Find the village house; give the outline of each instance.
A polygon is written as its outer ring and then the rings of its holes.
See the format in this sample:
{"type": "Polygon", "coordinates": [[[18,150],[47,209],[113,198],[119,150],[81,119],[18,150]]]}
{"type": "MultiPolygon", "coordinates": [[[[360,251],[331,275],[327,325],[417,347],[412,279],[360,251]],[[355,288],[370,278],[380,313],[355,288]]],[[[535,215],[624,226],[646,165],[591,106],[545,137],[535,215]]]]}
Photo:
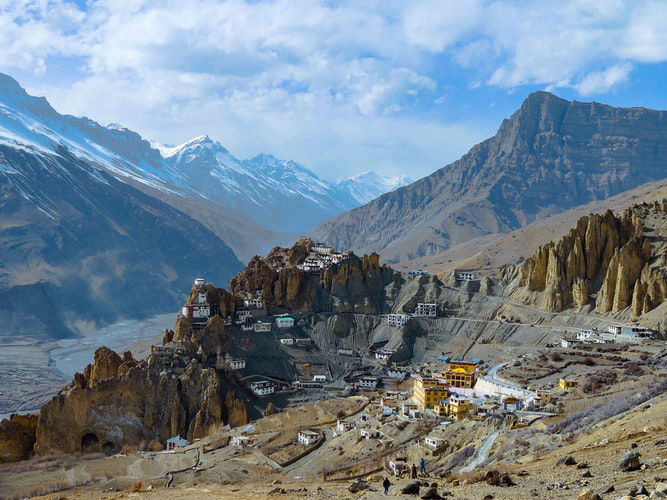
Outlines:
{"type": "Polygon", "coordinates": [[[339,347],[337,351],[339,355],[348,356],[353,356],[354,354],[354,350],[350,349],[340,348],[339,347]]]}
{"type": "Polygon", "coordinates": [[[367,439],[374,439],[378,438],[380,434],[377,430],[373,429],[360,429],[360,438],[367,439]]]}
{"type": "Polygon", "coordinates": [[[410,320],[410,315],[406,314],[395,313],[387,314],[387,325],[395,327],[401,327],[407,325],[410,320]]]}
{"type": "Polygon", "coordinates": [[[294,338],[281,338],[280,341],[281,344],[286,345],[293,345],[294,343],[294,338]]]}
{"type": "Polygon", "coordinates": [[[370,416],[366,413],[360,413],[359,418],[359,425],[364,427],[369,425],[371,421],[371,420],[370,416]]]}
{"type": "Polygon", "coordinates": [[[319,254],[328,255],[334,253],[335,251],[334,247],[326,244],[324,243],[316,243],[311,247],[311,251],[319,254]]]}
{"type": "Polygon", "coordinates": [[[394,368],[394,369],[388,369],[387,372],[387,376],[391,378],[398,379],[399,381],[403,381],[407,375],[407,372],[403,370],[394,368]]]}
{"type": "Polygon", "coordinates": [[[276,324],[278,328],[290,328],[294,326],[294,320],[293,318],[284,316],[285,317],[280,317],[276,318],[276,324]]]}
{"type": "Polygon", "coordinates": [[[465,398],[456,395],[452,395],[449,399],[447,405],[448,415],[456,419],[460,419],[474,413],[477,406],[469,400],[465,398]]]}
{"type": "Polygon", "coordinates": [[[253,444],[253,443],[252,439],[246,436],[234,436],[231,441],[233,446],[239,447],[241,448],[245,448],[253,444]]]}
{"type": "Polygon", "coordinates": [[[230,358],[226,360],[226,363],[229,368],[233,370],[240,370],[245,368],[246,364],[246,360],[243,358],[230,358]]]}
{"type": "Polygon", "coordinates": [[[312,344],[312,339],[308,338],[296,338],[295,341],[296,345],[302,347],[306,347],[312,344]]]}
{"type": "Polygon", "coordinates": [[[174,437],[167,439],[166,446],[167,450],[172,450],[182,448],[189,446],[191,442],[184,438],[182,438],[179,434],[174,437]]]}
{"type": "Polygon", "coordinates": [[[336,427],[336,431],[340,434],[346,432],[355,428],[355,423],[352,421],[346,421],[338,420],[337,423],[336,427]]]}
{"type": "Polygon", "coordinates": [[[448,442],[444,439],[439,437],[430,436],[426,436],[424,439],[424,444],[429,448],[433,450],[436,450],[440,448],[448,442]]]}
{"type": "Polygon", "coordinates": [[[569,380],[561,378],[559,381],[559,385],[561,389],[566,390],[570,388],[574,387],[577,385],[577,381],[569,380]]]}
{"type": "Polygon", "coordinates": [[[198,303],[194,304],[187,304],[183,306],[182,311],[182,315],[187,318],[195,322],[206,322],[210,317],[211,313],[209,304],[204,303],[198,303]]]}
{"type": "Polygon", "coordinates": [[[414,312],[415,316],[433,317],[437,317],[437,307],[435,303],[418,303],[416,307],[414,312]]]}
{"type": "Polygon", "coordinates": [[[476,280],[476,275],[473,271],[467,270],[459,270],[455,271],[455,277],[457,280],[466,281],[472,281],[476,280]]]}
{"type": "Polygon", "coordinates": [[[476,363],[460,361],[450,361],[448,368],[445,373],[444,376],[446,382],[449,386],[457,388],[470,388],[474,387],[476,380],[476,363]]]}
{"type": "Polygon", "coordinates": [[[648,338],[653,336],[654,332],[650,329],[638,326],[611,325],[607,328],[609,333],[615,336],[624,336],[638,338],[648,338]]]}
{"type": "Polygon", "coordinates": [[[355,384],[357,388],[376,388],[378,383],[378,379],[375,377],[365,376],[357,380],[356,384],[355,384]]]}
{"type": "Polygon", "coordinates": [[[262,309],[262,300],[257,298],[251,298],[253,299],[248,299],[244,300],[244,305],[249,308],[256,309],[262,309]]]}
{"type": "Polygon", "coordinates": [[[425,270],[418,269],[414,270],[410,270],[407,274],[410,276],[419,276],[426,275],[429,274],[424,271],[425,270]]]}
{"type": "Polygon", "coordinates": [[[394,351],[390,350],[382,349],[380,349],[375,352],[375,358],[381,360],[389,360],[394,353],[394,351]]]}
{"type": "Polygon", "coordinates": [[[275,393],[275,384],[269,381],[262,380],[264,381],[259,381],[251,383],[250,388],[255,395],[259,396],[263,396],[275,393]]]}
{"type": "Polygon", "coordinates": [[[244,331],[253,331],[254,327],[253,324],[248,323],[245,323],[241,324],[241,330],[244,331]]]}
{"type": "Polygon", "coordinates": [[[594,333],[592,329],[583,329],[578,332],[576,336],[577,340],[581,340],[582,341],[587,339],[591,337],[594,333]]]}
{"type": "Polygon", "coordinates": [[[206,285],[204,284],[206,283],[204,278],[196,278],[194,281],[194,285],[196,288],[200,288],[206,285]]]}
{"type": "Polygon", "coordinates": [[[421,409],[433,408],[439,404],[441,400],[446,399],[449,395],[449,389],[444,380],[419,375],[414,382],[413,391],[413,399],[421,409]]]}
{"type": "Polygon", "coordinates": [[[408,464],[402,459],[389,460],[388,464],[389,468],[393,475],[397,477],[409,472],[410,468],[408,464]]]}
{"type": "Polygon", "coordinates": [[[411,411],[418,408],[418,404],[408,401],[406,401],[402,404],[401,409],[401,414],[405,416],[409,415],[411,411]]]}
{"type": "Polygon", "coordinates": [[[265,322],[259,321],[253,324],[253,328],[256,333],[266,332],[270,332],[272,328],[272,323],[268,322],[265,322]]]}
{"type": "Polygon", "coordinates": [[[564,348],[569,348],[574,347],[574,346],[583,344],[583,340],[576,339],[572,338],[567,338],[563,337],[561,341],[561,346],[564,348]]]}
{"type": "Polygon", "coordinates": [[[318,432],[310,430],[303,430],[298,432],[298,443],[305,445],[311,445],[319,441],[322,435],[318,432]]]}
{"type": "Polygon", "coordinates": [[[313,381],[316,382],[326,382],[327,378],[326,375],[319,374],[313,376],[313,381]]]}

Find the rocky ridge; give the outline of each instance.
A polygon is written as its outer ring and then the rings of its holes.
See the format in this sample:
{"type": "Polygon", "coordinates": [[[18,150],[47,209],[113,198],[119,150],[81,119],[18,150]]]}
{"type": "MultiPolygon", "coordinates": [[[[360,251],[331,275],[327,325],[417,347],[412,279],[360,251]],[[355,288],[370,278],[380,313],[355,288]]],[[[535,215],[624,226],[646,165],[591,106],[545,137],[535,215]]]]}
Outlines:
{"type": "MultiPolygon", "coordinates": [[[[580,218],[575,227],[558,242],[551,242],[540,247],[533,256],[520,265],[506,268],[502,278],[509,283],[507,291],[510,298],[537,305],[548,311],[559,312],[568,307],[580,308],[585,312],[595,311],[600,314],[629,311],[631,317],[636,318],[652,311],[661,306],[667,296],[667,200],[633,205],[618,216],[608,210],[604,215],[592,214],[580,218]]],[[[664,319],[655,326],[664,330],[664,319]]]]}

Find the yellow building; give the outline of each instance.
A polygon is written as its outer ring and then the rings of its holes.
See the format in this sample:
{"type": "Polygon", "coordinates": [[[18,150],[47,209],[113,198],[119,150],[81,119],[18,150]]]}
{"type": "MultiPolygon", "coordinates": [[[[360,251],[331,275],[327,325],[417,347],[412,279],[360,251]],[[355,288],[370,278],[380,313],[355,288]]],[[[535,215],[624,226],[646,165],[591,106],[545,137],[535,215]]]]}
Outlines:
{"type": "Polygon", "coordinates": [[[572,380],[560,379],[559,381],[559,385],[561,389],[567,390],[569,388],[577,386],[577,382],[572,380]]]}
{"type": "Polygon", "coordinates": [[[476,405],[469,400],[459,397],[453,396],[449,399],[448,408],[449,416],[457,419],[466,417],[470,414],[474,413],[476,409],[476,405]]]}
{"type": "Polygon", "coordinates": [[[445,380],[448,385],[452,387],[463,388],[470,388],[474,387],[476,380],[476,364],[462,361],[451,361],[445,374],[445,380]]]}
{"type": "Polygon", "coordinates": [[[420,374],[414,382],[413,395],[413,399],[422,409],[433,408],[439,404],[441,400],[446,399],[449,395],[448,386],[443,380],[429,377],[422,377],[420,374]]]}

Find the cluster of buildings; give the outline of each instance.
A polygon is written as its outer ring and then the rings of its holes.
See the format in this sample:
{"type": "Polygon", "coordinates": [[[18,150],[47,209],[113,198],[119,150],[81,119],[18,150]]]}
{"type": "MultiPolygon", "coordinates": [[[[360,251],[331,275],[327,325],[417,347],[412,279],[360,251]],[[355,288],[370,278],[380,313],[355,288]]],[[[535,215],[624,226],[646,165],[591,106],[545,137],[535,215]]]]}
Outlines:
{"type": "Polygon", "coordinates": [[[437,303],[418,303],[415,308],[414,312],[412,314],[400,313],[391,313],[386,315],[386,320],[388,325],[394,327],[402,327],[408,324],[412,317],[437,317],[437,303]]]}
{"type": "Polygon", "coordinates": [[[576,337],[563,337],[561,340],[561,346],[565,348],[595,344],[622,343],[638,343],[645,339],[649,339],[655,337],[655,331],[644,327],[638,326],[610,325],[605,332],[595,329],[581,329],[576,335],[576,337]]]}
{"type": "Polygon", "coordinates": [[[311,244],[311,252],[305,259],[303,263],[297,265],[297,268],[306,271],[320,271],[332,265],[340,262],[349,257],[350,252],[341,253],[337,252],[334,247],[320,242],[311,244]]]}

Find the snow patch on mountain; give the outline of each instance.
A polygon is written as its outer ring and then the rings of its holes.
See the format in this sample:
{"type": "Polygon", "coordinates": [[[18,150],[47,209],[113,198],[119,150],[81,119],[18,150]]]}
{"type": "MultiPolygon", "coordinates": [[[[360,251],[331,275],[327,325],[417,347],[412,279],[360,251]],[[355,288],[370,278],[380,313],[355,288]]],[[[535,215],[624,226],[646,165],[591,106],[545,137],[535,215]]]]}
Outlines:
{"type": "Polygon", "coordinates": [[[365,172],[355,176],[339,180],[336,185],[337,188],[353,197],[359,205],[363,205],[387,192],[393,191],[403,186],[410,184],[415,181],[404,175],[398,176],[381,176],[374,172],[365,172]]]}

